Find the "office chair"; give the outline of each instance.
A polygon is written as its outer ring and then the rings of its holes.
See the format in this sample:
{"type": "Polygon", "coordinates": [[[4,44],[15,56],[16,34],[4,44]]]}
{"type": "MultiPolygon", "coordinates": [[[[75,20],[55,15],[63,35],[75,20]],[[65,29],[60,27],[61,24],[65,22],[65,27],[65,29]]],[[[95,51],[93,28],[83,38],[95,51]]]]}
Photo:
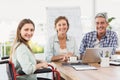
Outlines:
{"type": "MultiPolygon", "coordinates": [[[[17,76],[22,76],[27,75],[22,71],[16,72],[15,68],[13,63],[6,59],[10,58],[8,57],[3,57],[1,58],[2,60],[1,59],[0,64],[6,64],[7,75],[8,75],[9,80],[17,80],[17,76]]],[[[39,69],[34,72],[34,74],[47,73],[52,72],[52,76],[52,80],[60,80],[60,74],[57,70],[56,71],[52,65],[47,65],[51,67],[52,68],[47,68],[39,69]]],[[[38,80],[51,80],[51,79],[38,77],[38,80]]]]}

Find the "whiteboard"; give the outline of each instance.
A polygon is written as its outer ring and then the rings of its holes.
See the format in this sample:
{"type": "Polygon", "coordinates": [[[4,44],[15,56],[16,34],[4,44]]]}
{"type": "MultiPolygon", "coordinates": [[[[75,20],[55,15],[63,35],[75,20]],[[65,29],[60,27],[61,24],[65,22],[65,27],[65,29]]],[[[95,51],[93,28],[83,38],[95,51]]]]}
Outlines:
{"type": "Polygon", "coordinates": [[[67,20],[68,18],[69,24],[70,24],[69,29],[67,33],[68,34],[74,37],[75,37],[76,42],[78,45],[79,47],[82,35],[81,19],[81,16],[80,7],[48,7],[46,8],[47,18],[47,28],[48,36],[50,36],[54,34],[55,33],[56,33],[54,26],[55,19],[59,16],[66,16],[67,20]]]}

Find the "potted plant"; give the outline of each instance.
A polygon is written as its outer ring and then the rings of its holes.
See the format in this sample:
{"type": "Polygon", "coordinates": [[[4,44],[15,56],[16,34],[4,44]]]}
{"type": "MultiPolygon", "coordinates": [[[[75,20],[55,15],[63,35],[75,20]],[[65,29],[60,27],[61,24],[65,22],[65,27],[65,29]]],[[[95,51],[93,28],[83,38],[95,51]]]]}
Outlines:
{"type": "MultiPolygon", "coordinates": [[[[116,18],[114,17],[110,17],[112,18],[108,18],[108,23],[109,23],[116,18]]],[[[110,29],[111,31],[112,28],[109,24],[108,29],[110,29]]]]}

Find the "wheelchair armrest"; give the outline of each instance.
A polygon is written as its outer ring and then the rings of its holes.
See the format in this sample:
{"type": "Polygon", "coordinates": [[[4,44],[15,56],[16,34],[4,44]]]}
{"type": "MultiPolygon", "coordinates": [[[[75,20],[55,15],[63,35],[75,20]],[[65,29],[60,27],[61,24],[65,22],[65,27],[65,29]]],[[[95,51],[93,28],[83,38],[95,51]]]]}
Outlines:
{"type": "Polygon", "coordinates": [[[5,56],[7,57],[1,57],[2,60],[9,59],[9,56],[5,56]]]}
{"type": "Polygon", "coordinates": [[[35,74],[38,73],[43,73],[52,72],[52,69],[48,68],[42,68],[44,69],[39,69],[34,72],[35,74]]]}
{"type": "MultiPolygon", "coordinates": [[[[43,73],[53,72],[52,71],[52,69],[48,68],[42,68],[44,69],[39,69],[34,72],[34,74],[43,73]]],[[[16,72],[20,75],[27,75],[22,71],[21,71],[16,72]]]]}

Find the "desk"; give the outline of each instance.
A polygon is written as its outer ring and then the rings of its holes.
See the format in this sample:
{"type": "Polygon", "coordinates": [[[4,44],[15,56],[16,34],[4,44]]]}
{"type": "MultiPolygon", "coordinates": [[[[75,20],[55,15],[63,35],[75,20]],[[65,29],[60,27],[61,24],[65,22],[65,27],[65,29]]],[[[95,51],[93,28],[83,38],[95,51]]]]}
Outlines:
{"type": "Polygon", "coordinates": [[[62,77],[66,80],[120,80],[120,66],[112,66],[104,68],[100,67],[98,66],[100,65],[94,65],[99,69],[97,70],[89,70],[81,71],[77,71],[71,67],[69,66],[62,66],[61,63],[53,63],[52,62],[53,66],[55,66],[60,73],[62,77]]]}

